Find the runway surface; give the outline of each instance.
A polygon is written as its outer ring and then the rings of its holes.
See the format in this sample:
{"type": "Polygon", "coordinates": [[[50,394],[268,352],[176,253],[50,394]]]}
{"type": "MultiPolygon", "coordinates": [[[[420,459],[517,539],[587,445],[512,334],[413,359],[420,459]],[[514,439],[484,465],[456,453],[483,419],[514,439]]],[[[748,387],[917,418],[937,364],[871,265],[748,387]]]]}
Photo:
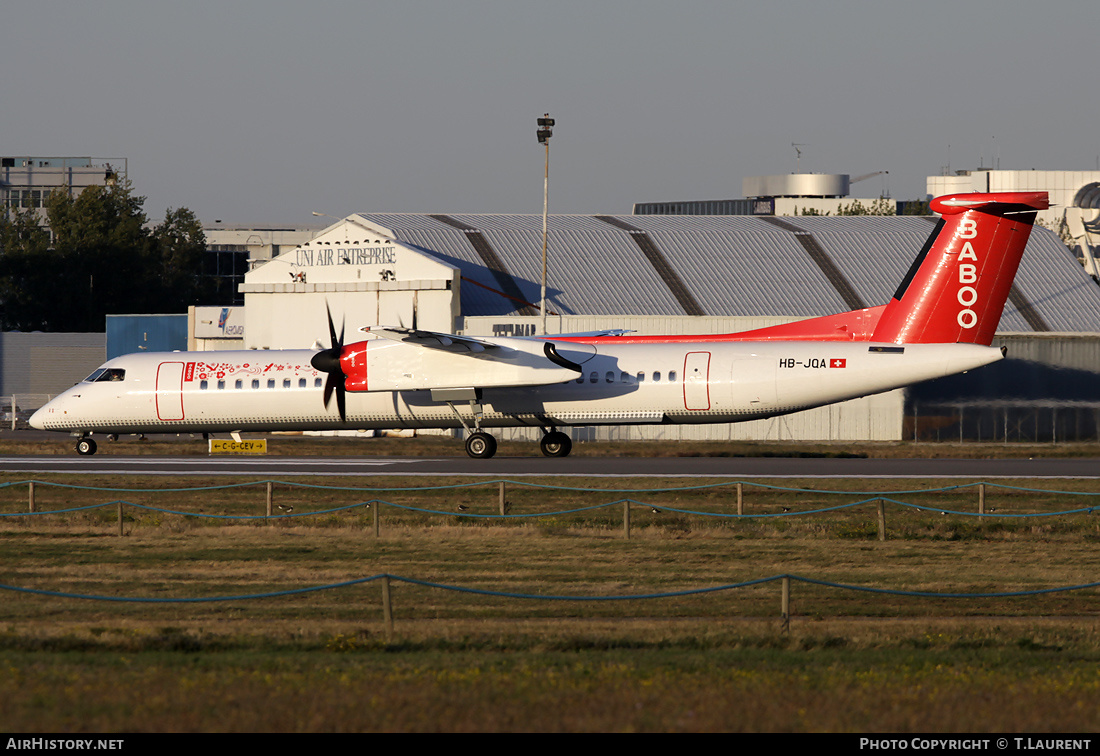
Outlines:
{"type": "Polygon", "coordinates": [[[530,476],[576,477],[798,478],[1100,478],[1100,458],[968,459],[730,458],[646,458],[584,457],[557,459],[538,457],[499,457],[488,460],[474,460],[463,457],[280,457],[238,458],[191,456],[172,457],[98,455],[86,457],[70,456],[0,456],[0,473],[46,473],[161,475],[217,475],[273,478],[308,475],[337,476],[457,476],[506,478],[530,476]]]}

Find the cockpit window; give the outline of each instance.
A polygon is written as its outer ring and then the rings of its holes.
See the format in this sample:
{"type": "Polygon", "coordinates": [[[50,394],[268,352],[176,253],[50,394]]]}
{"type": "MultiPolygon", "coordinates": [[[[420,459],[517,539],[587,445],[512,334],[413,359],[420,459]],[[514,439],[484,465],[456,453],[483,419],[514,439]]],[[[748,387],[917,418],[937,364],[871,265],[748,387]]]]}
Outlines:
{"type": "Polygon", "coordinates": [[[87,377],[83,382],[120,382],[125,380],[125,370],[120,368],[99,368],[87,377]]]}
{"type": "Polygon", "coordinates": [[[95,378],[95,382],[120,382],[125,380],[125,370],[120,368],[110,368],[103,370],[102,374],[95,378]]]}

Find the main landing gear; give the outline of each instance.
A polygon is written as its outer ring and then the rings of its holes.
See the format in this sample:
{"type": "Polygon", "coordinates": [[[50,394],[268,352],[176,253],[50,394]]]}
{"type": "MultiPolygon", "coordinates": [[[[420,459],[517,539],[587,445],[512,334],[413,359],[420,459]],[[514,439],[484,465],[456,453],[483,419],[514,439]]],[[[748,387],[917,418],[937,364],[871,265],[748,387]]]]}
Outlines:
{"type": "MultiPolygon", "coordinates": [[[[491,435],[481,430],[477,430],[468,434],[465,442],[466,452],[471,458],[480,459],[488,459],[495,455],[497,448],[497,440],[491,435]]],[[[565,457],[570,453],[572,445],[571,440],[567,434],[557,431],[550,431],[545,433],[540,442],[540,449],[545,457],[565,457]]]]}
{"type": "Polygon", "coordinates": [[[551,431],[546,433],[540,441],[540,447],[543,455],[547,457],[565,457],[570,453],[572,445],[571,440],[567,434],[559,431],[551,431]]]}
{"type": "MultiPolygon", "coordinates": [[[[449,392],[440,398],[449,406],[466,432],[465,448],[469,457],[476,459],[488,459],[495,455],[497,448],[497,442],[495,438],[481,429],[482,410],[479,394],[472,389],[449,392]],[[455,406],[453,402],[459,400],[469,401],[470,411],[475,425],[472,430],[466,419],[455,406]]],[[[547,457],[565,457],[571,452],[572,443],[568,435],[557,430],[552,426],[543,426],[544,435],[540,441],[540,447],[543,455],[547,457]]]]}

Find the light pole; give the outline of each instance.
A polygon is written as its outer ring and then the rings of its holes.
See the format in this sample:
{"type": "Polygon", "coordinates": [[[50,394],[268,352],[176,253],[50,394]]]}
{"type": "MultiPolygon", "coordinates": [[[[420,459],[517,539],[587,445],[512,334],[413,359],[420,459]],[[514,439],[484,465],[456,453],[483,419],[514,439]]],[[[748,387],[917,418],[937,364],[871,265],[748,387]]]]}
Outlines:
{"type": "Polygon", "coordinates": [[[538,130],[537,134],[539,143],[545,145],[544,196],[544,201],[542,231],[542,270],[540,308],[542,329],[542,334],[547,335],[546,314],[547,249],[548,180],[549,152],[549,141],[552,135],[552,128],[556,121],[547,113],[537,119],[538,125],[538,130]]]}

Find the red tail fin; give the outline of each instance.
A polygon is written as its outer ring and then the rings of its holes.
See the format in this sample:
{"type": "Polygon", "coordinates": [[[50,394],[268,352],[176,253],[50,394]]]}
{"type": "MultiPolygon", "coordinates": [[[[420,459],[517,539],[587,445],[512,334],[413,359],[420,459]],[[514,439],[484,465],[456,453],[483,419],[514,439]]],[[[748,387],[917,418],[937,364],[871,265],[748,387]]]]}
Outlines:
{"type": "Polygon", "coordinates": [[[933,200],[931,206],[942,218],[881,317],[871,338],[875,342],[911,343],[963,343],[990,344],[999,321],[1037,212],[1050,206],[1046,192],[1019,192],[1015,193],[981,193],[950,195],[933,200]]]}

